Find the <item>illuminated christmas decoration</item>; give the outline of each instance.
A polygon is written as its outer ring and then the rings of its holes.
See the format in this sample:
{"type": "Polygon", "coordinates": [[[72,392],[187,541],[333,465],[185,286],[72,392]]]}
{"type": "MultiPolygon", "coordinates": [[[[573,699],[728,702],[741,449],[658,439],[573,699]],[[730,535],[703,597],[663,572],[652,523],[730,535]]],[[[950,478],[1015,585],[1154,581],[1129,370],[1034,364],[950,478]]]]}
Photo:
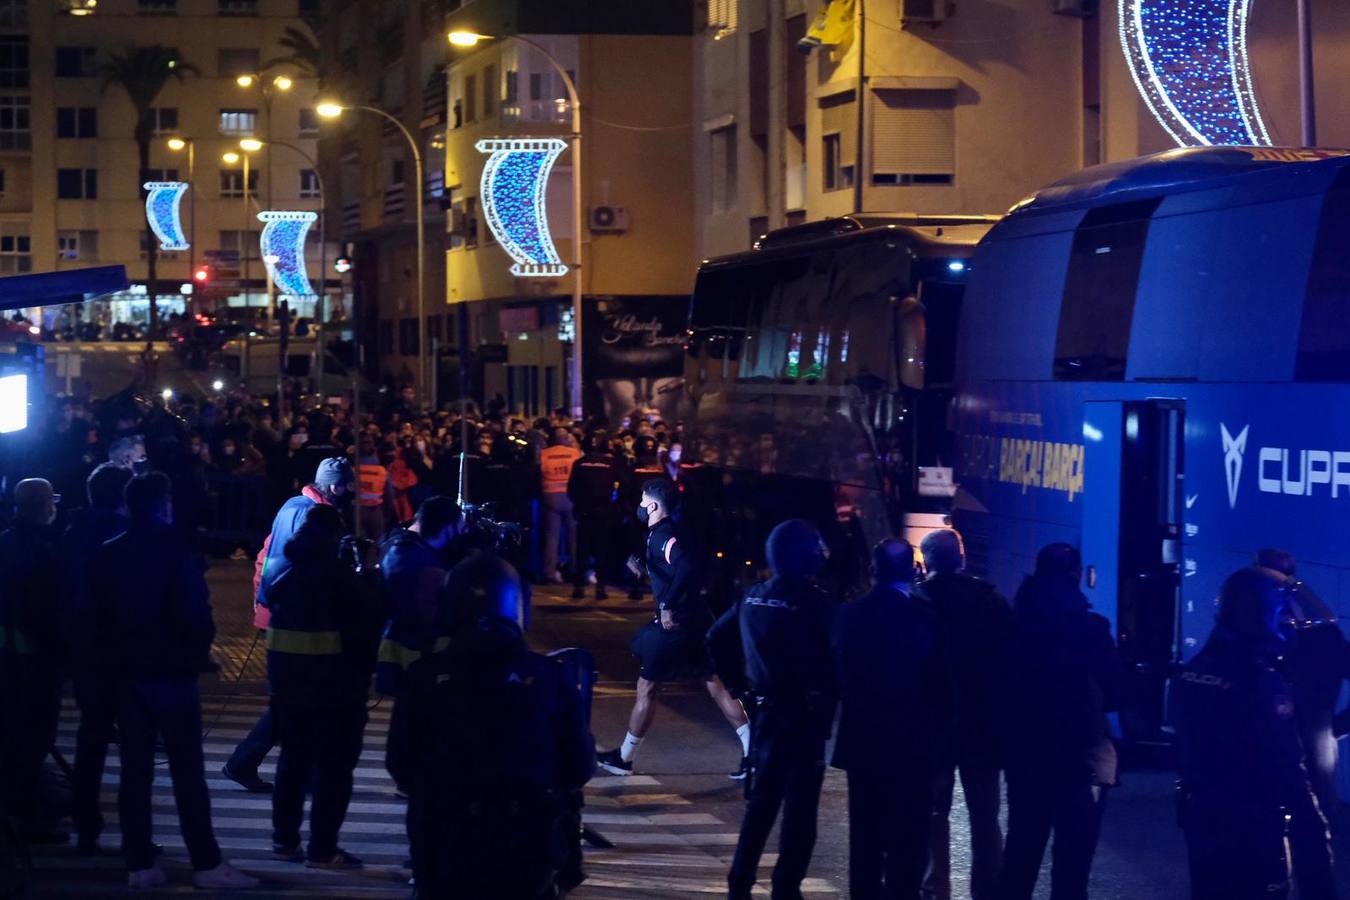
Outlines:
{"type": "Polygon", "coordinates": [[[160,249],[164,251],[177,251],[189,249],[190,245],[185,236],[182,226],[180,211],[180,200],[190,185],[184,182],[170,181],[172,182],[146,182],[143,186],[148,193],[146,199],[146,214],[149,225],[160,242],[160,249]]]}
{"type": "Polygon", "coordinates": [[[310,227],[317,218],[317,213],[310,211],[266,211],[258,213],[257,219],[266,224],[260,236],[261,254],[270,276],[279,294],[300,297],[313,296],[313,291],[306,272],[304,256],[304,243],[310,227]]]}
{"type": "Polygon", "coordinates": [[[567,146],[561,138],[543,139],[499,139],[478,141],[475,146],[481,152],[491,154],[485,165],[481,180],[481,201],[487,223],[494,236],[514,261],[510,270],[514,275],[526,277],[556,277],[567,273],[568,267],[561,262],[548,227],[545,197],[548,177],[556,160],[567,146]]]}
{"type": "Polygon", "coordinates": [[[1224,145],[1265,146],[1272,144],[1254,93],[1246,39],[1250,0],[1119,0],[1120,40],[1137,89],[1156,119],[1179,146],[1224,145]]]}

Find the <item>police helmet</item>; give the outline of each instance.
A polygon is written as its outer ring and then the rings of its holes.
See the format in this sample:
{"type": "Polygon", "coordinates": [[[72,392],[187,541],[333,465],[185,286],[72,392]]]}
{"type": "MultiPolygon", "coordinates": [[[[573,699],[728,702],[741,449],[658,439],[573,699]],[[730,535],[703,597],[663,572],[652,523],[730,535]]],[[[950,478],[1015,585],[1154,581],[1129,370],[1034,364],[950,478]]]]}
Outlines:
{"type": "Polygon", "coordinates": [[[1288,586],[1284,576],[1272,570],[1253,566],[1238,570],[1226,579],[1220,590],[1217,624],[1238,637],[1262,644],[1282,643],[1286,640],[1292,617],[1288,597],[1288,586]]]}
{"type": "Polygon", "coordinates": [[[499,619],[509,621],[523,628],[523,591],[519,575],[513,566],[493,554],[478,553],[461,562],[450,572],[445,587],[444,615],[449,619],[444,624],[454,630],[470,628],[486,620],[499,619]]]}
{"type": "Polygon", "coordinates": [[[766,542],[766,554],[770,568],[778,575],[793,575],[805,577],[816,575],[822,569],[826,556],[822,535],[812,523],[804,519],[791,519],[781,523],[772,530],[766,542]]]}

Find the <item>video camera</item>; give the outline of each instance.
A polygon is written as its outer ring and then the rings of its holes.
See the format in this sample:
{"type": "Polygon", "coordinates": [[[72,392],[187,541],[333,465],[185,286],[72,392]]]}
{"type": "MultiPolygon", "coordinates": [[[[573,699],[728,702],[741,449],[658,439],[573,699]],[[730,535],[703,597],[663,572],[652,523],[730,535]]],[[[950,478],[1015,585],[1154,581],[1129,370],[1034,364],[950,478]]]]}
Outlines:
{"type": "Polygon", "coordinates": [[[521,546],[523,539],[523,529],[520,523],[498,520],[495,503],[464,504],[463,511],[467,532],[478,538],[486,548],[505,557],[510,558],[512,552],[521,546]]]}

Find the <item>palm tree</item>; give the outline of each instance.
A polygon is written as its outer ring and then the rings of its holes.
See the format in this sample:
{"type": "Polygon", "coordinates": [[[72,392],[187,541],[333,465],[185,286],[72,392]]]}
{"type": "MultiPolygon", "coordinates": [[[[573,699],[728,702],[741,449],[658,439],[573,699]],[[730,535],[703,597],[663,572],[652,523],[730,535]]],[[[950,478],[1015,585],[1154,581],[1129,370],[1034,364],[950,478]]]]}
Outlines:
{"type": "MultiPolygon", "coordinates": [[[[137,193],[148,178],[150,163],[150,147],[154,134],[155,122],[152,111],[159,94],[170,80],[181,80],[189,73],[197,74],[196,68],[179,60],[176,50],[158,45],[146,46],[132,46],[112,55],[100,68],[104,90],[117,85],[124,91],[134,107],[136,117],[133,133],[138,152],[137,193]]],[[[157,243],[147,223],[145,234],[147,269],[147,295],[149,299],[149,330],[145,354],[146,376],[153,377],[153,344],[159,321],[157,302],[157,243]]]]}
{"type": "Polygon", "coordinates": [[[269,60],[264,68],[269,68],[281,64],[288,64],[294,67],[301,77],[319,78],[321,64],[321,50],[310,25],[306,23],[305,27],[287,26],[277,43],[284,50],[289,51],[288,55],[269,60]]]}

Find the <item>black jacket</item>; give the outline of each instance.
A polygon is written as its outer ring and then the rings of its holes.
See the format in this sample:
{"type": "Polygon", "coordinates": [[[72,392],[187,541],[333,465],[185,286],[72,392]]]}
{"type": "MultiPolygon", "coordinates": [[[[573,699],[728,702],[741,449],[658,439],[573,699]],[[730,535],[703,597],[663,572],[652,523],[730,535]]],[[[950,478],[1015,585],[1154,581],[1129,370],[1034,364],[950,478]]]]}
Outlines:
{"type": "Polygon", "coordinates": [[[577,509],[589,516],[601,516],[612,515],[617,512],[617,490],[623,479],[623,471],[609,452],[593,452],[585,455],[573,465],[567,488],[568,497],[577,509]]]}
{"type": "Polygon", "coordinates": [[[676,622],[682,625],[693,624],[709,616],[701,597],[697,569],[697,552],[682,528],[668,516],[649,530],[646,541],[645,559],[655,598],[659,610],[670,610],[676,622]]]}
{"type": "Polygon", "coordinates": [[[108,646],[95,627],[91,595],[89,590],[92,561],[104,543],[126,531],[128,524],[125,516],[85,509],[78,512],[61,538],[65,607],[63,611],[68,639],[70,643],[72,668],[87,670],[106,666],[108,646]]]}
{"type": "Polygon", "coordinates": [[[943,654],[938,619],[925,605],[892,588],[878,586],[866,595],[839,608],[833,638],[833,653],[838,676],[841,706],[833,765],[846,770],[878,775],[904,771],[926,779],[926,768],[935,765],[950,725],[953,699],[949,666],[943,654]]]}
{"type": "Polygon", "coordinates": [[[0,533],[0,679],[5,678],[10,665],[18,663],[27,672],[42,670],[53,674],[59,672],[66,653],[61,587],[61,566],[58,559],[55,532],[49,527],[19,519],[9,528],[0,533]]]}
{"type": "Polygon", "coordinates": [[[1227,815],[1250,822],[1252,816],[1270,822],[1308,806],[1310,793],[1289,684],[1274,670],[1273,661],[1257,648],[1217,626],[1214,634],[1171,685],[1171,709],[1178,736],[1178,765],[1185,793],[1200,810],[1227,815]]]}
{"type": "Polygon", "coordinates": [[[170,526],[156,522],[132,523],[127,531],[100,547],[90,566],[90,587],[96,633],[108,648],[108,665],[123,677],[152,679],[195,678],[208,656],[215,634],[203,561],[170,526]]]}
{"type": "Polygon", "coordinates": [[[830,645],[837,606],[829,596],[803,577],[777,576],[749,587],[743,599],[732,606],[708,631],[708,644],[715,668],[756,694],[793,702],[815,694],[819,708],[832,714],[837,697],[836,676],[830,645]]]}
{"type": "Polygon", "coordinates": [[[594,742],[578,691],[564,676],[563,666],[529,651],[519,630],[505,621],[491,629],[455,639],[445,651],[424,656],[410,666],[394,708],[388,740],[386,764],[396,783],[424,804],[453,811],[456,801],[480,785],[498,783],[526,784],[544,790],[576,790],[584,786],[594,772],[594,742]]]}
{"type": "Polygon", "coordinates": [[[988,582],[964,573],[933,574],[915,586],[915,597],[929,606],[941,622],[955,687],[956,705],[952,752],[954,762],[997,765],[996,714],[1000,675],[1013,625],[1012,610],[1004,597],[988,582]]]}
{"type": "Polygon", "coordinates": [[[1032,575],[1023,582],[1014,600],[1014,626],[1002,675],[999,701],[999,733],[1006,768],[1114,784],[1114,762],[1106,713],[1120,709],[1124,691],[1123,672],[1107,619],[1095,613],[1075,582],[1066,578],[1045,578],[1032,575]]]}

